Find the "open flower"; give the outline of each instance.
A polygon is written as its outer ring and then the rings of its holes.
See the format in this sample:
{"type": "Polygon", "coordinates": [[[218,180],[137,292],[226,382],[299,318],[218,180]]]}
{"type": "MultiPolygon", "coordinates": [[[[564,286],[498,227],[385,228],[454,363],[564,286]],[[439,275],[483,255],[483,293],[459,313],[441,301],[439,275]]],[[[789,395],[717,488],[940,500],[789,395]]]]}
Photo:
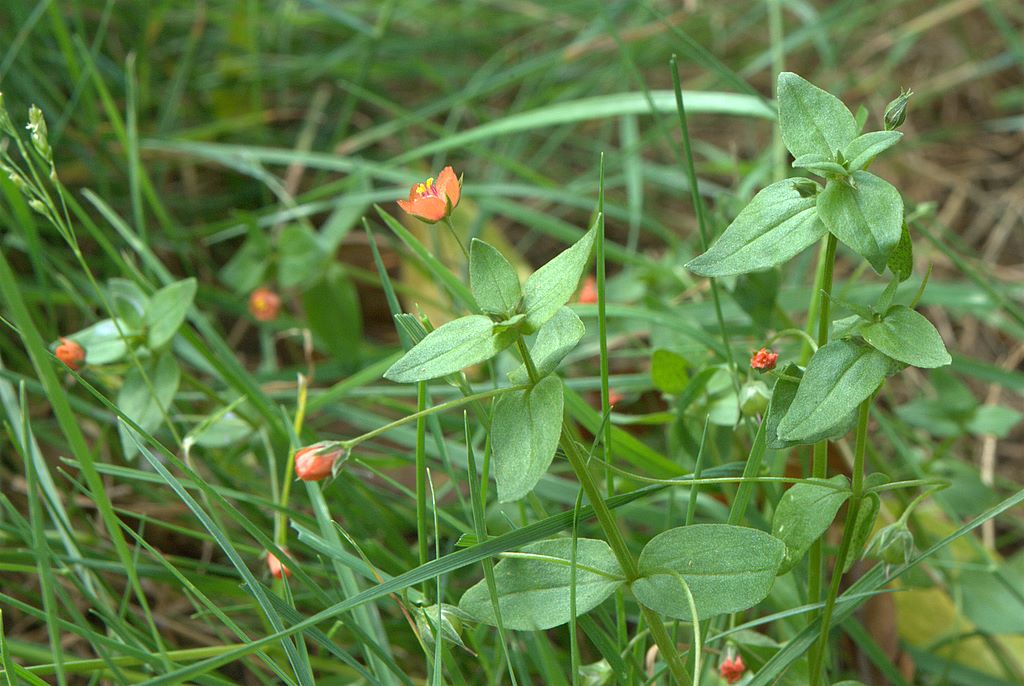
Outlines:
{"type": "Polygon", "coordinates": [[[281,300],[278,294],[266,287],[261,287],[252,291],[249,300],[249,310],[255,319],[266,322],[272,321],[277,318],[280,308],[281,300]]]}
{"type": "Polygon", "coordinates": [[[762,348],[752,356],[750,363],[751,368],[760,371],[768,371],[774,369],[779,355],[764,348],[762,348]]]}
{"type": "Polygon", "coordinates": [[[60,343],[55,350],[55,356],[68,367],[73,370],[78,370],[80,366],[84,363],[86,355],[84,348],[76,342],[64,337],[60,337],[60,343]]]}
{"type": "Polygon", "coordinates": [[[269,570],[272,576],[277,579],[282,579],[282,574],[287,577],[291,577],[293,572],[286,566],[272,553],[268,552],[266,561],[269,570]]]}
{"type": "Polygon", "coordinates": [[[431,177],[424,182],[416,184],[411,188],[408,201],[399,200],[398,204],[407,213],[425,222],[432,224],[448,217],[453,209],[458,205],[461,192],[461,178],[456,176],[451,166],[446,166],[435,179],[431,177]]]}
{"type": "Polygon", "coordinates": [[[734,659],[725,658],[720,665],[720,675],[726,680],[728,684],[733,684],[740,680],[746,668],[742,660],[741,656],[737,655],[734,659]]]}
{"type": "Polygon", "coordinates": [[[319,481],[332,474],[338,461],[346,458],[346,450],[335,443],[319,443],[299,449],[295,456],[295,474],[302,481],[319,481]]]}

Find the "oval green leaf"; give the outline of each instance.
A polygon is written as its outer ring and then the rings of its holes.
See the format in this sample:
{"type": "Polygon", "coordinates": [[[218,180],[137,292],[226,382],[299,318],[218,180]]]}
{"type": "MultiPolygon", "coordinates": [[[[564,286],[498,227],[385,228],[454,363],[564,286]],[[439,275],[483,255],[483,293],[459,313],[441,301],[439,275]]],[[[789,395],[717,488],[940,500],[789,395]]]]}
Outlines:
{"type": "Polygon", "coordinates": [[[847,479],[839,474],[827,480],[841,489],[809,482],[798,483],[788,489],[782,497],[774,514],[772,529],[773,535],[785,544],[785,554],[777,574],[784,574],[794,567],[803,557],[812,544],[827,530],[842,505],[850,496],[847,479]]]}
{"type": "Polygon", "coordinates": [[[510,330],[495,331],[495,324],[489,317],[482,315],[470,315],[449,322],[431,332],[411,349],[384,373],[384,378],[401,383],[408,383],[428,380],[454,373],[466,367],[488,360],[513,342],[517,334],[510,330]]]}
{"type": "Polygon", "coordinates": [[[760,191],[740,213],[708,251],[687,263],[686,268],[701,276],[718,277],[768,269],[788,260],[822,237],[827,230],[818,217],[815,208],[815,195],[807,196],[805,186],[813,183],[806,179],[790,178],[773,184],[760,191]]]}
{"type": "Polygon", "coordinates": [[[779,111],[779,123],[784,144],[795,158],[812,153],[833,157],[835,152],[842,150],[857,137],[858,128],[854,116],[839,99],[791,72],[783,72],[778,77],[777,88],[779,111]]]}
{"type": "MultiPolygon", "coordinates": [[[[566,623],[570,620],[572,539],[556,539],[529,544],[521,552],[502,559],[493,569],[502,623],[508,629],[528,631],[549,629],[566,623]]],[[[577,542],[575,591],[577,616],[588,612],[609,597],[624,581],[623,574],[610,547],[602,540],[579,538],[577,542]]],[[[466,591],[460,600],[458,607],[478,621],[492,625],[496,624],[493,605],[485,582],[481,581],[466,591]]]]}
{"type": "MultiPolygon", "coordinates": [[[[530,351],[539,376],[545,376],[555,371],[560,363],[577,345],[585,333],[585,327],[581,319],[568,307],[562,307],[539,330],[530,351]]],[[[507,375],[512,384],[528,384],[529,378],[525,365],[521,365],[507,375]]]]}
{"type": "Polygon", "coordinates": [[[876,272],[883,273],[892,252],[900,241],[903,223],[903,202],[899,191],[884,179],[864,171],[857,171],[851,175],[850,180],[830,180],[816,201],[820,219],[833,235],[868,261],[876,272]]]}
{"type": "Polygon", "coordinates": [[[904,305],[894,305],[887,310],[881,321],[870,323],[861,327],[860,332],[866,342],[877,350],[894,359],[912,366],[922,368],[935,368],[951,364],[951,358],[937,330],[924,316],[904,305]]]}
{"type": "Polygon", "coordinates": [[[848,144],[843,151],[843,155],[847,162],[848,168],[852,171],[862,170],[879,154],[899,142],[903,134],[897,131],[876,131],[860,135],[848,144]]]}
{"type": "Polygon", "coordinates": [[[796,395],[803,372],[796,364],[791,363],[782,370],[783,377],[779,378],[774,387],[766,416],[766,446],[772,449],[786,449],[797,445],[812,444],[826,439],[833,440],[847,434],[854,426],[857,418],[856,411],[851,411],[836,424],[800,440],[783,440],[778,437],[778,426],[788,411],[796,395]]]}
{"type": "Polygon", "coordinates": [[[777,434],[779,439],[785,441],[803,441],[839,426],[858,405],[876,390],[893,369],[893,362],[885,355],[860,341],[841,340],[831,342],[817,350],[810,361],[787,413],[778,425],[777,434]]]}
{"type": "Polygon", "coordinates": [[[546,472],[552,460],[560,438],[563,416],[563,389],[561,379],[553,374],[543,378],[531,389],[507,393],[498,397],[494,402],[491,424],[491,439],[494,458],[494,472],[499,502],[507,502],[517,500],[527,495],[546,472]]]}
{"type": "Polygon", "coordinates": [[[196,278],[191,277],[171,284],[157,291],[152,297],[145,313],[144,322],[148,332],[147,343],[150,348],[158,348],[171,340],[184,320],[188,310],[192,303],[197,289],[196,278]]]}
{"type": "Polygon", "coordinates": [[[700,524],[671,529],[656,536],[645,546],[639,558],[640,577],[632,585],[632,591],[640,603],[667,616],[689,621],[691,614],[686,595],[677,578],[682,577],[694,598],[699,619],[748,609],[763,600],[770,591],[785,550],[781,541],[766,533],[755,529],[722,524],[700,524]]]}
{"type": "Polygon", "coordinates": [[[534,331],[551,318],[574,295],[584,270],[588,263],[596,234],[596,228],[592,228],[574,244],[541,267],[528,278],[523,286],[524,298],[524,308],[529,324],[534,331]]]}
{"type": "Polygon", "coordinates": [[[522,296],[518,276],[515,269],[497,249],[484,241],[474,238],[471,243],[469,273],[472,293],[481,311],[491,314],[509,316],[516,311],[522,296]]]}

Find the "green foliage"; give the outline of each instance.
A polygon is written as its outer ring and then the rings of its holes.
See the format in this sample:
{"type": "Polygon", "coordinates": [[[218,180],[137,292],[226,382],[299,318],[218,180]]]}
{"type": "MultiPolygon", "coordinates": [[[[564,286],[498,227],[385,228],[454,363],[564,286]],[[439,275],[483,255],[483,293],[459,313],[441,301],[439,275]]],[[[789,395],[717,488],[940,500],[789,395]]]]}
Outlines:
{"type": "MultiPolygon", "coordinates": [[[[566,307],[561,307],[554,316],[542,325],[536,335],[536,339],[530,349],[530,354],[539,376],[543,377],[555,371],[563,359],[575,348],[585,334],[585,327],[582,321],[573,311],[566,307]]],[[[525,384],[529,382],[529,377],[525,363],[508,374],[509,381],[514,384],[525,384]]]]}
{"type": "Polygon", "coordinates": [[[531,329],[536,330],[552,317],[574,294],[589,260],[597,229],[592,228],[581,239],[534,272],[526,281],[523,287],[523,309],[526,315],[526,320],[531,329]]]}
{"type": "MultiPolygon", "coordinates": [[[[179,387],[181,373],[180,366],[172,354],[164,353],[146,361],[142,367],[132,367],[128,372],[116,398],[117,405],[126,416],[132,420],[143,430],[149,432],[155,431],[170,413],[172,404],[179,387]]],[[[136,453],[135,442],[129,438],[128,430],[124,424],[118,424],[123,450],[126,457],[133,457],[136,453]]]]}
{"type": "Polygon", "coordinates": [[[772,534],[785,544],[785,553],[777,573],[784,574],[800,562],[812,544],[819,539],[830,526],[839,509],[850,496],[848,479],[841,475],[837,475],[828,480],[833,486],[809,482],[795,484],[786,491],[776,508],[772,523],[772,534]]]}
{"type": "Polygon", "coordinates": [[[143,324],[147,332],[147,345],[152,349],[159,348],[171,340],[184,320],[188,310],[191,306],[197,289],[197,282],[193,277],[164,287],[153,295],[145,311],[143,324]]]}
{"type": "Polygon", "coordinates": [[[836,152],[843,150],[857,137],[858,128],[853,115],[839,99],[791,72],[784,72],[778,76],[777,90],[779,105],[779,124],[786,147],[795,158],[810,154],[818,154],[832,158],[836,152]]]}
{"type": "Polygon", "coordinates": [[[494,472],[499,502],[510,502],[526,496],[546,472],[552,460],[561,435],[563,404],[563,389],[561,379],[553,375],[542,378],[535,386],[528,389],[505,394],[495,400],[491,420],[492,449],[494,453],[494,472]]]}
{"type": "Polygon", "coordinates": [[[770,591],[784,553],[784,546],[779,540],[759,530],[722,524],[700,524],[667,530],[650,539],[639,556],[640,577],[630,586],[638,601],[648,607],[671,617],[689,621],[692,615],[679,578],[685,582],[693,596],[699,619],[750,608],[765,598],[770,591]]]}
{"type": "MultiPolygon", "coordinates": [[[[525,631],[550,629],[570,621],[570,593],[575,592],[575,608],[577,616],[590,611],[610,596],[625,580],[610,546],[602,540],[580,538],[575,541],[575,586],[571,585],[572,576],[573,540],[567,539],[541,541],[525,546],[520,554],[512,554],[495,565],[494,574],[502,623],[506,628],[525,631]]],[[[486,584],[482,580],[465,592],[459,603],[459,608],[478,621],[494,625],[497,621],[486,584]]]]}
{"type": "Polygon", "coordinates": [[[683,357],[669,350],[663,349],[658,349],[653,352],[651,360],[651,376],[653,385],[661,392],[669,394],[677,394],[683,391],[687,386],[689,381],[687,372],[688,364],[683,357]]]}
{"type": "Polygon", "coordinates": [[[897,361],[920,368],[932,368],[948,365],[952,361],[935,327],[922,315],[903,305],[894,305],[887,310],[879,321],[873,322],[860,327],[859,332],[866,342],[880,352],[897,361]]]}
{"type": "Polygon", "coordinates": [[[820,219],[830,232],[869,262],[876,272],[881,274],[900,239],[903,221],[903,201],[898,191],[886,181],[868,172],[855,171],[848,180],[831,180],[818,198],[817,206],[820,219]]]}
{"type": "Polygon", "coordinates": [[[474,238],[471,243],[470,251],[469,274],[473,295],[482,311],[489,314],[507,317],[515,313],[522,297],[518,276],[514,268],[497,249],[481,240],[474,238]]]}
{"type": "Polygon", "coordinates": [[[449,322],[431,332],[384,373],[385,378],[400,383],[407,383],[432,379],[452,374],[466,367],[489,360],[515,340],[515,332],[496,325],[490,318],[482,315],[469,315],[449,322]]]}

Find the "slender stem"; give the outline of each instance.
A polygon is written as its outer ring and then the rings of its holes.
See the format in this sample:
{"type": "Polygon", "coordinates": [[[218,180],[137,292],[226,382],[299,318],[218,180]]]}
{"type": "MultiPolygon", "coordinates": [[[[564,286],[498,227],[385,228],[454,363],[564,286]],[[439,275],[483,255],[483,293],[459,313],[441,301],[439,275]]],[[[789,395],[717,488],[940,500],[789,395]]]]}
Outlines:
{"type": "Polygon", "coordinates": [[[406,424],[432,414],[437,413],[506,393],[522,390],[527,386],[511,386],[492,389],[454,399],[441,404],[432,406],[401,418],[356,437],[342,442],[350,450],[360,444],[392,429],[406,424]]]}
{"type": "MultiPolygon", "coordinates": [[[[784,71],[785,65],[783,16],[781,6],[781,0],[768,0],[769,31],[773,69],[773,73],[777,76],[784,71]]],[[[782,180],[786,174],[786,151],[781,135],[781,127],[775,126],[774,130],[773,143],[773,177],[776,182],[782,180]]],[[[776,91],[775,96],[776,102],[778,102],[778,95],[776,91]]]]}
{"type": "Polygon", "coordinates": [[[849,554],[863,496],[864,472],[868,422],[873,395],[862,402],[859,409],[851,490],[842,540],[835,562],[829,590],[821,617],[821,632],[818,643],[811,656],[810,685],[815,686],[820,683],[824,659],[826,652],[830,625],[844,567],[849,554]]]}
{"type": "Polygon", "coordinates": [[[469,257],[469,253],[458,234],[449,215],[445,217],[445,222],[457,244],[458,244],[468,264],[469,257]]]}
{"type": "MultiPolygon", "coordinates": [[[[274,543],[279,547],[284,548],[287,540],[288,518],[288,505],[293,477],[295,457],[296,450],[292,449],[289,454],[285,469],[280,502],[281,507],[275,517],[274,543]]],[[[308,396],[308,378],[300,374],[298,378],[297,401],[297,406],[293,424],[293,432],[296,437],[300,437],[303,428],[308,396]]]]}
{"type": "MultiPolygon", "coordinates": [[[[636,561],[631,553],[615,518],[605,501],[600,488],[590,473],[585,460],[572,437],[568,422],[563,419],[563,426],[560,438],[560,445],[579,481],[610,547],[613,551],[628,583],[640,577],[636,561]]],[[[650,626],[651,634],[676,681],[683,685],[690,679],[674,643],[663,624],[659,614],[641,605],[644,618],[650,626]]],[[[541,380],[524,340],[520,336],[515,345],[525,365],[532,385],[541,380]]]]}
{"type": "MultiPolygon", "coordinates": [[[[420,414],[416,422],[415,473],[416,508],[419,561],[420,565],[425,565],[429,558],[429,551],[426,527],[427,514],[426,491],[426,452],[425,445],[426,423],[426,415],[420,414]]],[[[422,414],[427,408],[427,382],[418,382],[417,387],[417,412],[422,414]]],[[[423,591],[426,596],[427,582],[424,582],[423,591]]]]}
{"type": "MultiPolygon", "coordinates": [[[[830,233],[827,237],[819,265],[809,312],[816,310],[818,315],[817,342],[819,348],[828,343],[830,319],[830,298],[832,290],[835,256],[837,242],[835,237],[830,233]]],[[[808,559],[809,564],[808,577],[808,602],[813,604],[820,600],[823,570],[822,565],[822,543],[819,538],[810,548],[808,559]]],[[[823,479],[827,477],[828,440],[814,444],[812,456],[812,476],[823,479]]],[[[805,348],[804,362],[810,357],[810,348],[805,348]]],[[[813,612],[809,616],[809,621],[813,621],[813,612]]]]}

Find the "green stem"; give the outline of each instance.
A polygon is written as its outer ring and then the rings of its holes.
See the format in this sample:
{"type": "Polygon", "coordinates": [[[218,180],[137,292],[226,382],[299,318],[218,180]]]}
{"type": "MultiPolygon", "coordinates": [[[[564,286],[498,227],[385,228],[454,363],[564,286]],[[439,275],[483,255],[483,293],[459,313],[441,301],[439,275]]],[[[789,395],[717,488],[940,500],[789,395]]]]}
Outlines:
{"type": "MultiPolygon", "coordinates": [[[[427,408],[427,382],[418,382],[417,387],[417,412],[419,416],[416,422],[415,478],[417,528],[419,562],[422,567],[429,559],[429,551],[426,527],[427,523],[426,482],[426,453],[425,444],[426,422],[427,416],[423,413],[427,408]]],[[[422,591],[427,595],[427,582],[424,582],[422,591]]]]}
{"type": "Polygon", "coordinates": [[[821,682],[821,676],[827,645],[831,620],[842,577],[842,572],[849,554],[863,495],[864,471],[868,422],[873,395],[861,403],[859,411],[852,476],[851,495],[848,506],[841,545],[836,558],[828,594],[821,617],[821,632],[818,643],[812,652],[809,685],[816,686],[821,682]]]}
{"type": "Polygon", "coordinates": [[[469,253],[458,234],[449,215],[445,216],[445,221],[454,239],[461,249],[463,254],[466,259],[468,265],[469,257],[469,253]]]}
{"type": "Polygon", "coordinates": [[[362,443],[395,428],[427,416],[499,395],[525,389],[527,386],[512,386],[493,389],[469,395],[421,410],[391,422],[354,438],[340,442],[349,450],[362,443]]]}
{"type": "MultiPolygon", "coordinates": [[[[817,343],[819,348],[828,343],[830,319],[830,298],[832,290],[835,256],[837,242],[835,237],[830,233],[827,237],[820,262],[813,292],[809,313],[816,310],[818,315],[817,343]]],[[[809,549],[808,592],[808,603],[818,603],[821,595],[822,570],[822,543],[819,538],[809,549]]],[[[828,440],[814,444],[812,456],[812,477],[827,478],[828,440]]],[[[804,350],[804,363],[810,358],[810,347],[804,350]]],[[[813,621],[813,613],[810,613],[808,619],[813,621]]]]}
{"type": "MultiPolygon", "coordinates": [[[[639,570],[613,514],[607,505],[599,487],[590,473],[586,461],[574,441],[567,421],[563,420],[563,427],[560,438],[560,444],[592,507],[596,518],[629,584],[639,577],[639,570]]],[[[643,615],[650,628],[651,634],[676,681],[683,685],[690,679],[680,657],[674,642],[663,625],[659,614],[641,605],[643,615]]],[[[531,384],[536,384],[540,379],[537,371],[524,340],[520,337],[515,344],[530,377],[531,384]]]]}

